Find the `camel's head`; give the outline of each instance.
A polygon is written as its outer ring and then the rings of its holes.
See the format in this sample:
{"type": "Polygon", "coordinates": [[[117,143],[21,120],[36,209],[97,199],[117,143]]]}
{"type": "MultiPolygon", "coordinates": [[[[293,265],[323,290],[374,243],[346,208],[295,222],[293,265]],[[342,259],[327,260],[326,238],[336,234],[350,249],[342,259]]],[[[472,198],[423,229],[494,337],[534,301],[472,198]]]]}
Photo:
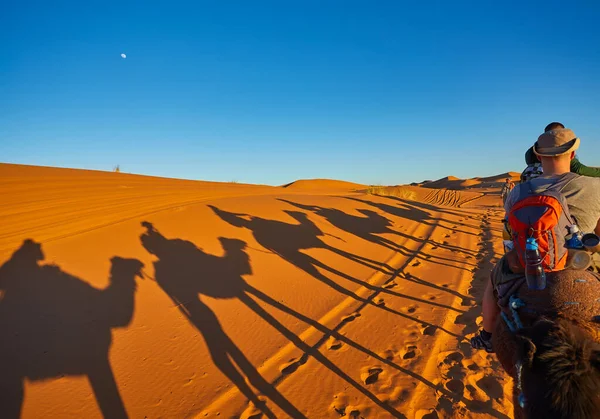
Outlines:
{"type": "Polygon", "coordinates": [[[243,240],[221,237],[219,237],[219,240],[224,250],[228,253],[234,251],[244,251],[246,248],[246,244],[243,240]]]}
{"type": "Polygon", "coordinates": [[[230,212],[222,210],[212,205],[207,205],[211,210],[224,221],[228,223],[233,226],[242,228],[243,227],[249,227],[249,222],[251,222],[254,217],[247,214],[235,213],[230,212]]]}
{"type": "Polygon", "coordinates": [[[111,277],[125,277],[132,278],[136,276],[143,278],[142,268],[145,267],[143,263],[137,259],[130,258],[112,257],[111,260],[111,277]]]}
{"type": "Polygon", "coordinates": [[[524,411],[527,418],[590,418],[596,418],[600,409],[600,344],[594,341],[582,326],[567,320],[552,321],[545,319],[540,319],[530,327],[521,330],[517,336],[518,354],[522,364],[521,379],[522,392],[524,397],[524,411]]]}
{"type": "Polygon", "coordinates": [[[290,216],[297,221],[301,223],[308,220],[308,216],[305,212],[295,211],[285,210],[284,212],[290,216]]]}
{"type": "Polygon", "coordinates": [[[40,261],[44,260],[45,258],[43,251],[40,243],[38,243],[31,239],[25,239],[23,243],[20,248],[15,251],[12,258],[22,263],[30,264],[35,265],[40,261]]]}

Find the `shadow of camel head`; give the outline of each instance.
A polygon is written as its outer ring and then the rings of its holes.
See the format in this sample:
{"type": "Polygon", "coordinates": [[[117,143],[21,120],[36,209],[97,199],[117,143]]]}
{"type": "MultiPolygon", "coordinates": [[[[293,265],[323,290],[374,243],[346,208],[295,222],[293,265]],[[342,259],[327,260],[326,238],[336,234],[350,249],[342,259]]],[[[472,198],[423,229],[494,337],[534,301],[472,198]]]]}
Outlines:
{"type": "Polygon", "coordinates": [[[222,210],[212,205],[207,205],[211,210],[224,221],[235,227],[248,227],[249,222],[256,217],[253,217],[247,214],[239,213],[235,213],[222,210]]]}
{"type": "Polygon", "coordinates": [[[30,264],[34,264],[45,259],[41,244],[31,239],[26,239],[18,249],[12,254],[11,260],[17,263],[30,264]]]}
{"type": "Polygon", "coordinates": [[[382,216],[376,212],[372,210],[368,209],[359,209],[358,212],[370,218],[382,218],[382,216]]]}
{"type": "Polygon", "coordinates": [[[218,239],[226,253],[228,253],[231,251],[241,251],[245,250],[247,246],[245,242],[241,240],[237,239],[227,238],[223,237],[219,237],[218,239]]]}
{"type": "Polygon", "coordinates": [[[110,259],[111,264],[111,268],[110,272],[112,277],[121,277],[121,276],[134,278],[136,276],[142,279],[144,278],[142,271],[144,264],[140,261],[136,259],[131,259],[123,258],[116,256],[110,259]]]}
{"type": "Polygon", "coordinates": [[[286,210],[284,212],[290,216],[297,221],[301,223],[308,221],[308,216],[307,214],[303,212],[286,210]]]}

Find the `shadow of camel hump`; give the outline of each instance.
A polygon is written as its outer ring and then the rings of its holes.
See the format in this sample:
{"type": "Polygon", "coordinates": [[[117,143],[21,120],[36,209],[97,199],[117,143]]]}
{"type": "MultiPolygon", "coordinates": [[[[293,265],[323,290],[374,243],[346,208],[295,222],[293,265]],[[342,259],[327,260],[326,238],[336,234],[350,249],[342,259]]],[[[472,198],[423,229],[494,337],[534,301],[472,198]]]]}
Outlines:
{"type": "Polygon", "coordinates": [[[103,415],[108,418],[126,418],[127,414],[116,384],[108,356],[112,340],[111,328],[126,327],[130,322],[134,312],[135,276],[141,276],[142,263],[138,259],[111,258],[110,284],[104,289],[98,289],[63,271],[57,265],[39,265],[45,258],[40,244],[28,239],[0,269],[0,342],[0,411],[3,418],[19,418],[23,399],[23,379],[40,380],[61,377],[65,375],[87,375],[103,415]]]}
{"type": "Polygon", "coordinates": [[[150,222],[142,222],[146,230],[140,238],[145,249],[159,259],[154,263],[156,283],[164,290],[191,324],[198,330],[204,339],[212,360],[217,368],[238,388],[240,392],[269,418],[276,417],[250,386],[254,386],[259,392],[270,399],[292,418],[304,418],[305,416],[280,394],[273,385],[266,381],[223,329],[216,315],[201,299],[201,295],[224,299],[239,298],[245,293],[246,285],[242,275],[251,274],[250,259],[245,251],[246,243],[238,239],[219,238],[225,254],[221,257],[206,253],[191,242],[179,239],[166,239],[150,222]]]}
{"type": "MultiPolygon", "coordinates": [[[[331,334],[345,342],[372,355],[378,356],[341,335],[335,330],[331,330],[312,319],[282,304],[246,282],[241,276],[251,272],[249,256],[245,252],[245,243],[238,240],[220,238],[225,254],[219,257],[205,253],[190,242],[178,239],[166,239],[148,222],[143,224],[147,231],[140,237],[144,247],[160,259],[155,264],[155,280],[171,298],[180,310],[202,335],[215,365],[239,390],[249,400],[266,416],[272,418],[276,417],[266,404],[254,392],[250,385],[273,402],[285,413],[284,417],[301,418],[307,417],[280,394],[275,385],[265,380],[223,329],[217,317],[201,299],[202,294],[216,296],[220,298],[235,298],[251,310],[303,353],[294,363],[293,368],[297,368],[312,358],[394,417],[403,417],[394,408],[379,400],[376,396],[323,355],[319,350],[331,334]],[[262,307],[257,300],[293,317],[325,333],[316,345],[310,346],[262,307]]],[[[285,253],[298,250],[298,243],[294,242],[295,235],[278,236],[280,225],[289,232],[296,228],[303,229],[301,225],[281,223],[240,214],[222,212],[222,216],[241,227],[255,222],[259,222],[259,231],[265,234],[265,238],[261,243],[269,250],[269,240],[287,241],[286,246],[275,248],[285,253]]],[[[289,214],[302,223],[307,221],[305,213],[289,214]]],[[[305,244],[310,243],[316,232],[309,226],[305,244]]],[[[274,381],[278,383],[286,377],[280,376],[274,381]]]]}

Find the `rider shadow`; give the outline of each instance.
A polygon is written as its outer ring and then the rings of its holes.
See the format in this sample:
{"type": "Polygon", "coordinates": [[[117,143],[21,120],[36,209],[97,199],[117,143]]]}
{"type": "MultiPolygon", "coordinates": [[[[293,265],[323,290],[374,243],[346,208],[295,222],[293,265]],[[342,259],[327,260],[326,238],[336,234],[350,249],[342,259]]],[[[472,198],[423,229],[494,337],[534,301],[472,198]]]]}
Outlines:
{"type": "Polygon", "coordinates": [[[264,248],[268,250],[339,292],[356,299],[356,295],[323,274],[317,268],[324,270],[359,285],[366,285],[364,282],[342,272],[301,251],[306,249],[321,249],[328,250],[341,256],[374,269],[381,270],[389,274],[393,270],[385,264],[347,252],[329,245],[321,239],[325,234],[309,219],[305,213],[294,211],[284,211],[299,223],[294,224],[242,214],[228,212],[213,206],[208,206],[223,220],[231,225],[236,227],[249,229],[258,243],[264,248]]]}
{"type": "MultiPolygon", "coordinates": [[[[437,328],[444,332],[456,336],[445,329],[431,324],[384,305],[376,305],[373,300],[377,294],[382,293],[394,295],[429,305],[443,307],[455,311],[462,311],[445,305],[389,290],[355,278],[331,267],[301,251],[305,249],[319,248],[329,250],[342,255],[348,254],[326,244],[319,237],[324,235],[305,213],[293,211],[284,211],[299,223],[293,224],[249,215],[228,212],[209,205],[212,210],[223,220],[234,226],[249,229],[258,243],[263,247],[302,270],[314,278],[333,289],[361,303],[359,310],[368,305],[428,326],[437,328]],[[373,292],[369,298],[360,297],[353,292],[332,280],[320,272],[317,267],[324,269],[357,285],[367,288],[373,292]]],[[[406,267],[404,266],[392,272],[388,266],[391,281],[406,267]]]]}
{"type": "Polygon", "coordinates": [[[247,285],[242,276],[252,273],[249,258],[245,251],[245,242],[235,239],[219,238],[225,254],[221,257],[206,253],[189,241],[178,239],[167,239],[149,222],[141,223],[147,230],[141,237],[142,246],[158,259],[154,264],[156,282],[171,299],[186,318],[203,336],[212,360],[217,368],[239,389],[241,393],[269,418],[275,418],[274,414],[254,392],[245,379],[262,394],[270,399],[291,417],[300,418],[305,417],[269,383],[260,374],[244,354],[224,331],[216,315],[201,299],[201,295],[225,299],[238,298],[243,299],[247,285]]]}
{"type": "MultiPolygon", "coordinates": [[[[245,251],[246,243],[238,239],[219,238],[224,251],[223,257],[207,254],[192,243],[181,239],[167,239],[148,222],[143,222],[147,230],[141,237],[142,245],[159,259],[154,263],[156,282],[169,296],[188,320],[202,334],[214,363],[239,390],[249,400],[269,418],[276,417],[246,382],[246,378],[251,385],[281,408],[291,418],[305,418],[303,414],[278,392],[275,386],[266,381],[225,332],[215,314],[201,299],[202,295],[225,299],[238,299],[302,351],[303,355],[286,369],[292,372],[312,357],[391,414],[398,415],[396,411],[379,400],[371,393],[341,370],[319,351],[328,335],[314,346],[310,346],[288,329],[258,304],[254,297],[326,333],[335,333],[317,322],[287,307],[246,282],[241,276],[252,274],[249,257],[245,251]]],[[[341,339],[356,347],[366,350],[336,333],[341,339]]]]}
{"type": "MultiPolygon", "coordinates": [[[[301,204],[286,200],[282,199],[279,200],[300,209],[312,212],[326,219],[329,223],[338,228],[372,243],[379,245],[408,257],[412,257],[438,264],[459,269],[465,269],[454,265],[455,260],[425,253],[424,249],[420,247],[418,252],[413,251],[387,238],[381,236],[381,234],[392,234],[419,243],[426,243],[427,241],[392,229],[392,223],[389,219],[374,211],[366,209],[357,210],[364,216],[351,215],[334,208],[326,208],[318,206],[301,204]]],[[[470,254],[462,248],[441,243],[432,243],[436,248],[440,247],[456,253],[460,252],[470,254]]],[[[417,215],[413,214],[415,221],[425,216],[417,210],[417,215]]],[[[369,201],[346,197],[348,199],[369,203],[369,201]]],[[[405,218],[414,211],[404,210],[407,214],[405,218]]]]}
{"type": "Polygon", "coordinates": [[[0,269],[0,396],[0,411],[5,418],[20,418],[24,394],[24,379],[34,381],[58,378],[68,375],[86,375],[89,381],[104,417],[117,418],[126,418],[127,414],[116,383],[109,360],[109,351],[112,341],[111,329],[129,326],[134,310],[135,276],[141,276],[142,263],[135,259],[111,258],[110,283],[105,289],[98,289],[63,271],[57,265],[39,265],[45,258],[40,244],[28,238],[22,245],[0,269]]]}
{"type": "MultiPolygon", "coordinates": [[[[408,206],[415,209],[422,208],[422,209],[437,212],[458,217],[465,217],[466,215],[464,211],[455,211],[435,205],[417,201],[409,200],[393,196],[385,196],[380,198],[391,200],[399,203],[402,205],[408,206]]],[[[396,207],[391,206],[384,204],[375,204],[374,202],[366,201],[362,201],[371,204],[387,211],[389,210],[392,215],[396,207]]],[[[459,225],[466,227],[477,229],[480,226],[466,223],[462,221],[453,221],[452,224],[459,225]]],[[[431,224],[431,221],[437,221],[439,222],[444,221],[449,222],[441,218],[430,218],[430,221],[422,221],[427,224],[431,224]]],[[[469,235],[478,235],[476,233],[455,229],[458,232],[469,235]]],[[[489,230],[501,232],[501,229],[491,228],[489,230]]],[[[471,216],[467,216],[467,218],[474,218],[471,216]]],[[[361,200],[353,198],[348,198],[350,199],[361,200]]],[[[487,192],[482,195],[487,195],[487,192]]]]}

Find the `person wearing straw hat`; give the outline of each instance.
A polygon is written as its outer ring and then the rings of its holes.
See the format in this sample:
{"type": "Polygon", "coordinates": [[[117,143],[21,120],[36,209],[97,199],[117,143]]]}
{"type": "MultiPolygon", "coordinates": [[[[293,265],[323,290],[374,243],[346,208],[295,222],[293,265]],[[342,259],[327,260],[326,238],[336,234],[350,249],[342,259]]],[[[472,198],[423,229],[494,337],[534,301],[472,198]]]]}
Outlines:
{"type": "MultiPolygon", "coordinates": [[[[571,172],[571,163],[575,156],[575,152],[579,147],[581,141],[570,128],[555,128],[547,131],[540,135],[533,147],[533,151],[540,161],[543,168],[543,175],[517,185],[508,196],[505,205],[506,213],[510,213],[511,208],[519,199],[521,188],[528,188],[533,192],[545,190],[557,183],[565,184],[560,191],[565,198],[571,215],[576,218],[579,227],[582,232],[600,234],[600,178],[581,176],[571,172]]],[[[492,270],[490,281],[485,288],[482,304],[483,328],[478,335],[471,339],[471,346],[476,349],[484,349],[489,352],[493,352],[492,335],[500,310],[497,301],[497,295],[496,284],[503,284],[504,286],[524,277],[522,273],[513,273],[509,266],[508,258],[505,254],[492,270]]]]}

